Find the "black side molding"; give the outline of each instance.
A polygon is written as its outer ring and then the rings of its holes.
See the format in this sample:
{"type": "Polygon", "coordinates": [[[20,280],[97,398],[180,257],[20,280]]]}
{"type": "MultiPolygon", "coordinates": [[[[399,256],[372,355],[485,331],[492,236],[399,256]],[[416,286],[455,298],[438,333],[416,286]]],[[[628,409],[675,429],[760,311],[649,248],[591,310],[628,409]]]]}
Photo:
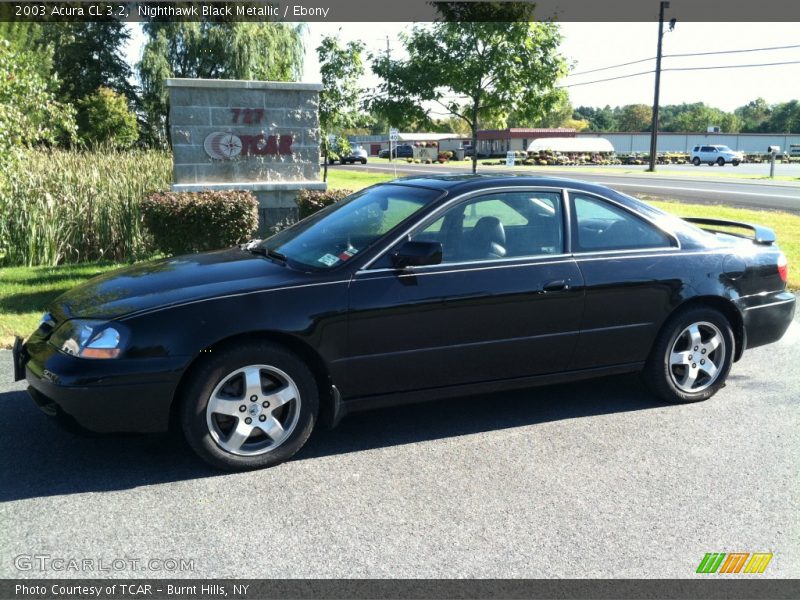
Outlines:
{"type": "MultiPolygon", "coordinates": [[[[684,221],[700,225],[706,225],[711,227],[710,231],[717,232],[713,227],[735,227],[750,230],[753,234],[752,241],[757,244],[764,245],[772,245],[776,240],[776,236],[772,229],[758,225],[734,221],[727,220],[696,217],[683,217],[684,221]]],[[[747,236],[726,231],[720,232],[741,237],[747,236]]]]}

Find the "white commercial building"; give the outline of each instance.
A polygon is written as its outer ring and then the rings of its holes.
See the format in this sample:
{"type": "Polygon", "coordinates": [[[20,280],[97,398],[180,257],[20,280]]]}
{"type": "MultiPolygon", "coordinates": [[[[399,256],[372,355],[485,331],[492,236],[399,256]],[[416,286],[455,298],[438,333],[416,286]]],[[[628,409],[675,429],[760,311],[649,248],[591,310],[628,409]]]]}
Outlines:
{"type": "MultiPolygon", "coordinates": [[[[702,133],[672,133],[662,132],[658,134],[657,147],[658,152],[690,152],[695,145],[726,145],[732,149],[748,153],[766,153],[768,146],[780,146],[782,152],[790,152],[790,145],[800,145],[800,134],[702,133]]],[[[582,132],[577,134],[577,139],[602,137],[610,141],[617,153],[648,153],[650,149],[650,133],[596,132],[582,132]]]]}

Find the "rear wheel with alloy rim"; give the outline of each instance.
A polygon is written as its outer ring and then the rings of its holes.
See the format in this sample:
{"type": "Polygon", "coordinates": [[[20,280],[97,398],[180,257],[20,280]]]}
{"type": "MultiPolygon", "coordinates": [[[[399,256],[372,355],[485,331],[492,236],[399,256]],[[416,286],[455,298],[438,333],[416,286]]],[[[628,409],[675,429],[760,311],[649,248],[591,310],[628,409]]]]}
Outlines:
{"type": "Polygon", "coordinates": [[[662,399],[672,402],[693,402],[707,399],[723,387],[731,366],[734,349],[734,339],[730,324],[722,313],[710,308],[697,307],[682,311],[669,320],[657,338],[645,368],[645,376],[648,386],[662,399]]]}
{"type": "Polygon", "coordinates": [[[318,408],[318,391],[313,374],[298,357],[279,346],[265,343],[249,343],[238,347],[230,347],[209,358],[192,372],[199,376],[188,385],[182,399],[181,416],[183,429],[190,446],[211,465],[228,470],[245,470],[272,466],[288,459],[304,445],[314,426],[318,408]]]}

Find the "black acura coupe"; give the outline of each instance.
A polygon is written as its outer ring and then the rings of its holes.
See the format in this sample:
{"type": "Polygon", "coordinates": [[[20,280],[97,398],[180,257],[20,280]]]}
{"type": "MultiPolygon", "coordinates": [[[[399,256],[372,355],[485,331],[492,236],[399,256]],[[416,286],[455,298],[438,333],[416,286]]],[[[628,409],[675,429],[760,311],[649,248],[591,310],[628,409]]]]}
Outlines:
{"type": "Polygon", "coordinates": [[[732,364],[747,348],[778,341],[792,322],[796,297],[786,289],[787,261],[775,244],[774,232],[756,225],[672,217],[640,201],[604,187],[566,179],[504,176],[439,176],[402,179],[363,190],[264,241],[230,249],[139,264],[97,277],[54,300],[36,330],[24,343],[18,339],[13,353],[16,379],[27,378],[30,394],[45,413],[66,423],[101,432],[129,431],[152,432],[179,426],[196,452],[214,466],[234,470],[267,467],[288,459],[302,447],[318,422],[334,425],[346,412],[398,403],[466,395],[641,370],[654,395],[674,403],[708,399],[723,386],[732,364]]]}

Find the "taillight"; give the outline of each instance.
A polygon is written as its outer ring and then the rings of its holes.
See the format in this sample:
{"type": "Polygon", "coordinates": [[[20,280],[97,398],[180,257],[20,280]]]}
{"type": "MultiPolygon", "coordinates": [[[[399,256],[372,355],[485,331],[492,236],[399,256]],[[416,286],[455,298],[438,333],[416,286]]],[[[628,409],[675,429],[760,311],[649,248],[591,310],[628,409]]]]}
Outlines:
{"type": "Polygon", "coordinates": [[[780,277],[785,284],[788,280],[788,262],[786,257],[782,252],[778,258],[777,264],[778,268],[778,272],[780,277]]]}

